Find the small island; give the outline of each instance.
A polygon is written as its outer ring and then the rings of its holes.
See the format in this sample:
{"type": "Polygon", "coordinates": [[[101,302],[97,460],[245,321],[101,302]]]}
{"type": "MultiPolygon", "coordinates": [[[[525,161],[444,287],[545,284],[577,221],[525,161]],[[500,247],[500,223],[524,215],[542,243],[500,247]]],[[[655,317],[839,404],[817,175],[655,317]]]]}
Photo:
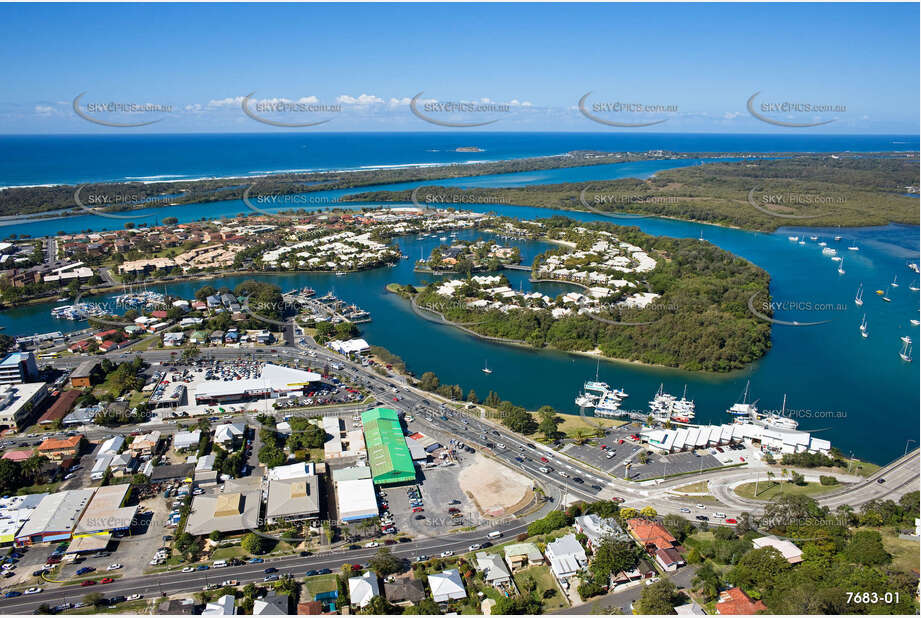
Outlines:
{"type": "Polygon", "coordinates": [[[516,247],[508,247],[499,245],[493,240],[485,241],[456,241],[436,247],[427,259],[421,259],[417,262],[414,270],[417,272],[438,274],[443,273],[462,273],[469,274],[473,272],[496,271],[509,266],[519,265],[521,259],[520,250],[516,247]]]}
{"type": "Polygon", "coordinates": [[[474,146],[465,146],[461,147],[455,148],[455,152],[483,152],[484,150],[478,147],[474,146]]]}

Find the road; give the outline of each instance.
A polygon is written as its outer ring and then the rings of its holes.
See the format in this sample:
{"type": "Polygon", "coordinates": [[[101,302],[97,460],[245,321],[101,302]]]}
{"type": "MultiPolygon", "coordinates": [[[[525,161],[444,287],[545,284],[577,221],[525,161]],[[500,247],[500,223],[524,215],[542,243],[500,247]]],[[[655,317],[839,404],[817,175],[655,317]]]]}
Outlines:
{"type": "MultiPolygon", "coordinates": [[[[299,360],[341,366],[340,374],[367,389],[382,403],[402,410],[441,435],[450,435],[519,469],[540,482],[554,499],[526,517],[493,528],[508,537],[524,531],[529,523],[570,498],[590,500],[607,499],[616,493],[626,499],[627,504],[652,505],[660,513],[678,513],[686,504],[671,501],[665,494],[668,490],[693,480],[716,480],[715,487],[726,487],[737,478],[751,478],[751,471],[717,470],[698,476],[673,479],[653,485],[642,485],[609,476],[506,429],[496,423],[449,408],[446,400],[406,385],[403,378],[379,375],[370,369],[332,353],[303,337],[297,344],[277,347],[276,351],[254,350],[253,357],[262,360],[291,361],[299,360]],[[541,464],[555,468],[552,474],[540,473],[541,464]]],[[[108,596],[138,593],[148,596],[163,594],[190,593],[209,583],[235,578],[242,583],[261,581],[267,566],[276,567],[280,573],[301,577],[306,570],[323,568],[338,569],[343,563],[365,563],[377,550],[358,549],[333,551],[306,557],[292,556],[270,560],[261,565],[246,565],[186,574],[174,572],[126,579],[95,587],[64,586],[26,597],[0,600],[0,610],[12,613],[30,613],[42,603],[56,604],[77,600],[87,593],[98,591],[108,596]]],[[[820,499],[820,503],[833,507],[845,503],[858,505],[870,499],[895,497],[918,487],[918,450],[878,471],[864,482],[850,486],[820,499]],[[887,480],[882,484],[875,482],[879,477],[887,480]]],[[[393,553],[406,558],[425,554],[432,556],[447,550],[461,553],[471,544],[484,542],[485,530],[413,541],[392,546],[393,553]]],[[[744,500],[718,489],[728,507],[758,513],[764,504],[744,500]]],[[[152,350],[140,353],[149,363],[173,359],[171,351],[152,350]]],[[[216,358],[235,358],[241,355],[240,349],[208,349],[207,355],[216,358]]],[[[55,359],[54,363],[58,368],[72,367],[80,362],[78,358],[55,359]]],[[[108,355],[114,359],[121,355],[120,351],[108,355]]],[[[297,336],[292,330],[285,339],[297,336]]],[[[355,404],[340,407],[355,409],[355,404]]]]}

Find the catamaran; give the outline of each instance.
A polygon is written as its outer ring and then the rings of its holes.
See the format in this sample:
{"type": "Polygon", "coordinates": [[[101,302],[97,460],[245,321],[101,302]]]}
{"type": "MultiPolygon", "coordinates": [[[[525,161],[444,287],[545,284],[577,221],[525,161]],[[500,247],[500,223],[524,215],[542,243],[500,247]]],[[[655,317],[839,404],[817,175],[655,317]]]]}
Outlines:
{"type": "Polygon", "coordinates": [[[483,373],[487,374],[491,374],[492,372],[492,370],[488,368],[488,364],[485,360],[484,363],[484,367],[482,370],[483,373]]]}
{"type": "Polygon", "coordinates": [[[857,306],[863,306],[863,288],[861,283],[859,287],[856,295],[854,301],[857,306]]]}
{"type": "Polygon", "coordinates": [[[868,326],[867,321],[865,313],[862,320],[862,321],[859,327],[862,337],[867,338],[868,336],[868,332],[867,330],[868,326]]]}
{"type": "Polygon", "coordinates": [[[750,386],[750,381],[747,381],[742,400],[742,402],[733,404],[726,412],[731,415],[739,417],[745,416],[754,417],[757,413],[757,408],[755,402],[748,403],[749,390],[750,386]]]}
{"type": "Polygon", "coordinates": [[[904,361],[911,362],[911,342],[903,342],[902,349],[899,354],[900,358],[904,361]]]}
{"type": "Polygon", "coordinates": [[[899,337],[903,343],[911,344],[912,342],[911,338],[910,337],[906,335],[906,336],[899,337]]]}

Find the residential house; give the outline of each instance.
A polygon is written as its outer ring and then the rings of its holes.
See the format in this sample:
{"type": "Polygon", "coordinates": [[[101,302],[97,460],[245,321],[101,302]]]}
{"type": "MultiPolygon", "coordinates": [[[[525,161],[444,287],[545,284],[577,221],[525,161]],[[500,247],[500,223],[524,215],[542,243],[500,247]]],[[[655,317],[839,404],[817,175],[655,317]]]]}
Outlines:
{"type": "Polygon", "coordinates": [[[652,554],[661,549],[671,549],[675,547],[676,540],[663,525],[656,521],[652,521],[640,518],[634,518],[627,521],[628,529],[633,536],[644,548],[648,553],[652,554]]]}
{"type": "Polygon", "coordinates": [[[618,540],[626,542],[631,542],[630,536],[625,533],[617,521],[612,518],[602,518],[593,513],[587,515],[576,517],[574,521],[574,527],[576,531],[587,536],[586,544],[589,549],[595,549],[604,537],[612,537],[618,540]]]}
{"type": "Polygon", "coordinates": [[[483,573],[484,581],[491,586],[498,587],[507,586],[511,581],[511,575],[501,555],[492,553],[482,552],[476,552],[476,568],[483,573]]]}
{"type": "Polygon", "coordinates": [[[665,549],[658,549],[655,553],[655,561],[667,572],[673,572],[685,564],[685,562],[677,550],[673,548],[669,548],[665,549]]]}
{"type": "Polygon", "coordinates": [[[571,533],[547,544],[546,555],[550,562],[551,570],[559,581],[565,585],[569,579],[587,564],[587,558],[583,547],[576,538],[575,534],[571,533]]]}
{"type": "Polygon", "coordinates": [[[38,447],[38,454],[45,456],[54,461],[60,461],[66,458],[73,458],[78,455],[84,436],[82,434],[61,439],[55,438],[49,438],[43,441],[38,447]]]}
{"type": "Polygon", "coordinates": [[[255,600],[252,615],[290,615],[290,597],[286,594],[279,594],[276,590],[271,590],[265,596],[260,599],[255,600]]]}
{"type": "Polygon", "coordinates": [[[768,608],[761,600],[753,601],[741,588],[733,588],[720,592],[720,598],[715,605],[716,613],[722,615],[753,615],[768,608]]]}
{"type": "Polygon", "coordinates": [[[426,596],[423,583],[419,580],[414,579],[411,571],[403,576],[395,576],[392,582],[385,580],[384,587],[384,596],[390,603],[403,606],[408,606],[416,604],[422,601],[426,596]]]}
{"type": "Polygon", "coordinates": [[[151,456],[156,453],[161,439],[161,431],[154,430],[146,434],[136,436],[129,446],[132,453],[137,457],[151,456]]]}
{"type": "Polygon", "coordinates": [[[227,450],[236,449],[242,442],[246,427],[244,423],[225,423],[220,425],[215,429],[214,436],[214,443],[219,444],[227,450]]]}
{"type": "Polygon", "coordinates": [[[369,604],[373,598],[380,595],[378,580],[377,574],[370,570],[357,577],[352,577],[348,579],[349,591],[349,597],[351,601],[351,605],[359,608],[363,608],[369,604]]]}
{"type": "Polygon", "coordinates": [[[207,603],[201,615],[207,616],[236,615],[235,599],[234,596],[229,594],[222,596],[213,602],[207,603]]]}
{"type": "Polygon", "coordinates": [[[526,542],[524,543],[512,543],[504,547],[505,560],[511,568],[513,572],[530,566],[540,565],[544,563],[544,557],[534,543],[526,542]]]}
{"type": "Polygon", "coordinates": [[[755,549],[767,547],[773,547],[791,564],[802,562],[802,550],[793,543],[787,540],[783,540],[771,535],[758,538],[752,540],[755,549]]]}
{"type": "Polygon", "coordinates": [[[439,573],[429,574],[428,580],[433,600],[438,603],[444,603],[453,600],[466,598],[467,594],[461,577],[459,573],[458,569],[450,569],[439,573]]]}

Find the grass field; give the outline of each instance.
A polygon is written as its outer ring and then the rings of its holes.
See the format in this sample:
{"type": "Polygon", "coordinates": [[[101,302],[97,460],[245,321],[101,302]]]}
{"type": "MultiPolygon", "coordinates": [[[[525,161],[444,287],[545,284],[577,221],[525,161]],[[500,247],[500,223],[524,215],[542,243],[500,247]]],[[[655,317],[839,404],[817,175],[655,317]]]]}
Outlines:
{"type": "Polygon", "coordinates": [[[525,590],[523,583],[529,578],[533,579],[538,587],[536,589],[542,599],[544,591],[554,589],[555,593],[552,597],[544,599],[543,613],[548,613],[559,609],[566,608],[569,606],[567,601],[557,586],[549,567],[544,565],[540,566],[535,566],[524,569],[514,575],[515,583],[522,592],[525,590]]]}
{"type": "Polygon", "coordinates": [[[337,590],[337,583],[336,574],[328,574],[318,576],[308,577],[304,579],[304,587],[311,600],[318,594],[337,590]]]}
{"type": "Polygon", "coordinates": [[[914,541],[899,538],[898,533],[890,530],[880,530],[885,550],[893,555],[892,566],[898,570],[908,573],[921,568],[921,558],[919,558],[919,543],[914,541]]]}
{"type": "Polygon", "coordinates": [[[699,481],[694,483],[687,485],[675,488],[673,491],[685,493],[708,493],[708,481],[699,481]]]}
{"type": "Polygon", "coordinates": [[[782,481],[765,481],[757,483],[757,495],[755,495],[756,483],[746,483],[735,487],[735,493],[741,497],[750,499],[769,500],[784,495],[803,495],[812,496],[817,495],[841,488],[842,484],[830,486],[825,486],[812,482],[801,485],[795,485],[791,483],[782,481]]]}

